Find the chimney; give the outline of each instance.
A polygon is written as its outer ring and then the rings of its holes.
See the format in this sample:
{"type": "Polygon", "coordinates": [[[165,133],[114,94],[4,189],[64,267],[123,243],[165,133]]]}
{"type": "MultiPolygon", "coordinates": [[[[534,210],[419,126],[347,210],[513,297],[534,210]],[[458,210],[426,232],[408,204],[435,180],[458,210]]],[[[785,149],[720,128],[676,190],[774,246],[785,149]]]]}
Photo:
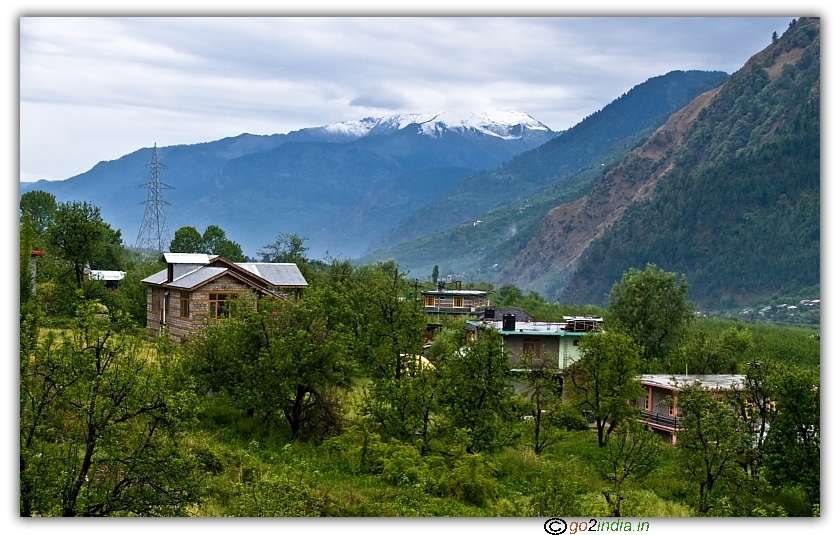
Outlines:
{"type": "Polygon", "coordinates": [[[174,264],[168,261],[167,266],[167,276],[166,283],[172,282],[174,278],[174,264]]]}

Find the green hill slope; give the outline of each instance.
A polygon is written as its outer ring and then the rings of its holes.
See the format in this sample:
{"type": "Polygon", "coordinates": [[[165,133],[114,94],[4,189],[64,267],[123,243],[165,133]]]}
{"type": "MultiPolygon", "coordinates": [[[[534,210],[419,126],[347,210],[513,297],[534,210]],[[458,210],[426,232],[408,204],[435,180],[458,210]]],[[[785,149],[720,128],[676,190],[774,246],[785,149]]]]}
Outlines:
{"type": "Polygon", "coordinates": [[[750,60],[746,66],[731,77],[708,106],[700,112],[687,133],[684,144],[670,149],[677,151],[674,167],[658,182],[653,195],[632,204],[616,222],[586,249],[568,286],[552,288],[562,301],[600,303],[624,270],[652,262],[669,271],[685,272],[692,287],[692,299],[707,308],[727,307],[773,293],[795,293],[798,289],[819,284],[820,265],[820,54],[819,19],[800,19],[775,43],[750,60]]]}

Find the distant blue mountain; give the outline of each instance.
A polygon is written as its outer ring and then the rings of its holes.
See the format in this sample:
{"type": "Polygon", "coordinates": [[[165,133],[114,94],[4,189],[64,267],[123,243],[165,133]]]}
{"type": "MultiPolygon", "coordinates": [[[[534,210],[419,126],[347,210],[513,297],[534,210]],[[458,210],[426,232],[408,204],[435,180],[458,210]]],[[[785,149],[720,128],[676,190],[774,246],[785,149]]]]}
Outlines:
{"type": "MultiPolygon", "coordinates": [[[[371,199],[378,198],[379,191],[388,191],[392,199],[402,199],[401,213],[409,212],[434,199],[473,173],[494,167],[559,135],[524,113],[504,112],[464,115],[446,112],[426,115],[399,115],[304,129],[286,134],[263,136],[247,134],[201,144],[158,147],[159,160],[167,167],[161,171],[161,180],[175,189],[164,191],[170,234],[185,224],[201,229],[216,223],[251,256],[282,232],[296,233],[310,237],[310,252],[317,257],[327,251],[334,255],[355,256],[395,223],[391,217],[381,217],[371,199]],[[350,232],[342,222],[351,213],[357,214],[362,223],[358,233],[350,232]]],[[[146,190],[137,187],[147,181],[152,148],[143,148],[113,161],[99,162],[89,171],[65,180],[21,183],[21,194],[36,188],[53,193],[59,201],[85,200],[101,207],[104,219],[123,232],[124,242],[133,246],[142,218],[146,190]]]]}

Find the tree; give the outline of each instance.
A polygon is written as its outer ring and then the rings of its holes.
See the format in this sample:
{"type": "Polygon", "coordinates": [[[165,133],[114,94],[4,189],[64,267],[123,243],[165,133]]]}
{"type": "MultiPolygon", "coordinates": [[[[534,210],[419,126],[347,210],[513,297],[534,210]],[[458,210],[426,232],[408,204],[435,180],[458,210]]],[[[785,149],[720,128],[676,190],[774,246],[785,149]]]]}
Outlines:
{"type": "Polygon", "coordinates": [[[772,35],[772,43],[774,43],[775,44],[778,40],[779,39],[778,35],[776,31],[774,31],[772,35]]]}
{"type": "Polygon", "coordinates": [[[601,491],[616,518],[621,516],[621,503],[624,498],[622,489],[626,480],[631,479],[642,480],[658,466],[662,447],[662,441],[652,430],[635,420],[625,420],[618,427],[614,438],[610,440],[607,446],[601,449],[597,464],[599,474],[611,484],[611,488],[601,491]]]}
{"type": "Polygon", "coordinates": [[[35,287],[36,281],[33,279],[30,266],[33,261],[32,256],[36,235],[31,223],[31,219],[28,213],[23,213],[19,231],[20,235],[19,248],[20,303],[22,304],[29,300],[35,287]]]}
{"type": "Polygon", "coordinates": [[[469,452],[496,450],[504,443],[505,429],[513,419],[513,386],[509,379],[510,363],[508,354],[505,349],[501,333],[494,329],[480,328],[477,339],[447,355],[443,355],[440,364],[436,363],[440,368],[441,394],[441,407],[450,429],[466,429],[470,440],[469,452]]]}
{"type": "Polygon", "coordinates": [[[545,448],[559,440],[560,436],[560,418],[565,415],[559,410],[562,404],[562,385],[556,375],[557,368],[554,364],[557,359],[545,354],[543,365],[539,366],[533,352],[526,352],[522,357],[522,363],[529,370],[522,378],[524,388],[520,395],[525,402],[524,406],[528,420],[533,426],[533,441],[534,453],[539,456],[545,448]]]}
{"type": "Polygon", "coordinates": [[[24,214],[28,214],[34,231],[37,238],[44,238],[47,229],[53,221],[57,209],[57,205],[55,196],[49,193],[39,190],[35,190],[22,194],[20,201],[21,221],[22,223],[24,214]]]}
{"type": "Polygon", "coordinates": [[[697,490],[697,511],[702,515],[707,515],[714,506],[715,490],[744,477],[737,464],[738,456],[743,450],[743,445],[750,440],[750,430],[744,426],[733,408],[723,399],[716,397],[713,393],[703,389],[699,384],[682,386],[679,399],[680,428],[677,433],[677,446],[680,458],[689,478],[697,490]]]}
{"type": "Polygon", "coordinates": [[[750,331],[731,327],[716,335],[707,328],[701,327],[690,331],[684,346],[670,355],[667,367],[671,372],[683,372],[687,369],[689,373],[702,374],[710,374],[733,373],[737,370],[738,362],[743,360],[754,344],[750,331]],[[684,362],[678,358],[673,357],[679,354],[684,354],[684,362]]]}
{"type": "Polygon", "coordinates": [[[439,267],[436,263],[436,265],[434,265],[431,277],[434,284],[437,284],[439,276],[439,267]]]}
{"type": "Polygon", "coordinates": [[[642,271],[632,268],[625,272],[621,280],[613,286],[610,296],[606,320],[609,327],[629,335],[644,348],[644,360],[646,371],[662,365],[668,352],[678,344],[686,328],[694,318],[694,308],[688,297],[689,286],[684,276],[678,282],[676,273],[665,272],[652,264],[648,264],[646,270],[642,271]]]}
{"type": "Polygon", "coordinates": [[[805,491],[811,504],[816,505],[820,503],[820,390],[818,373],[804,370],[794,367],[788,367],[780,371],[773,379],[776,413],[773,418],[767,437],[766,452],[767,480],[776,487],[786,486],[798,487],[805,491]]]}
{"type": "Polygon", "coordinates": [[[196,467],[181,439],[185,421],[189,416],[195,399],[176,353],[159,350],[155,361],[148,359],[140,349],[141,340],[125,316],[104,317],[95,302],[81,301],[72,331],[64,334],[40,333],[41,312],[30,307],[21,319],[20,389],[20,516],[178,515],[195,500],[200,480],[196,467]]]}
{"type": "Polygon", "coordinates": [[[236,406],[253,412],[268,423],[279,415],[287,420],[294,438],[334,432],[341,424],[339,401],[341,392],[349,386],[352,368],[339,327],[331,324],[323,303],[331,298],[329,288],[310,288],[301,300],[282,300],[271,297],[257,298],[253,295],[231,300],[230,317],[221,323],[208,327],[192,340],[195,372],[204,386],[229,395],[236,406]]]}
{"type": "Polygon", "coordinates": [[[639,410],[630,404],[644,393],[638,379],[640,364],[641,348],[627,335],[615,332],[605,331],[598,333],[587,333],[580,342],[581,358],[571,366],[569,373],[575,393],[580,400],[577,406],[591,411],[596,423],[599,447],[604,447],[614,429],[623,421],[634,416],[639,410]]]}
{"type": "Polygon", "coordinates": [[[108,224],[101,219],[100,209],[85,202],[72,201],[74,202],[62,203],[57,208],[53,222],[47,230],[48,241],[52,248],[63,258],[73,265],[77,286],[81,289],[84,278],[84,266],[103,253],[113,232],[108,224]]]}
{"type": "Polygon", "coordinates": [[[248,259],[244,255],[240,246],[226,237],[225,231],[216,225],[209,225],[202,236],[204,247],[208,254],[213,254],[221,256],[233,262],[244,262],[248,259]]]}
{"type": "Polygon", "coordinates": [[[408,364],[421,353],[426,322],[425,314],[421,311],[416,300],[407,298],[412,289],[398,265],[392,261],[360,267],[356,272],[351,283],[347,288],[347,296],[352,313],[345,319],[352,330],[352,350],[357,361],[369,376],[376,379],[392,377],[398,379],[406,372],[408,364]]]}
{"type": "Polygon", "coordinates": [[[234,262],[244,262],[248,260],[243,253],[241,247],[235,242],[228,239],[224,230],[216,225],[209,225],[202,236],[193,226],[184,226],[177,230],[170,245],[170,252],[191,253],[200,253],[218,255],[234,262]]]}
{"type": "Polygon", "coordinates": [[[170,244],[170,251],[178,253],[209,253],[201,235],[193,226],[184,226],[175,231],[174,237],[170,244]]]}
{"type": "Polygon", "coordinates": [[[305,253],[310,249],[303,244],[309,239],[306,237],[302,237],[296,234],[280,233],[274,243],[266,245],[264,250],[260,250],[257,254],[262,256],[264,262],[295,263],[299,265],[309,263],[305,253]]]}

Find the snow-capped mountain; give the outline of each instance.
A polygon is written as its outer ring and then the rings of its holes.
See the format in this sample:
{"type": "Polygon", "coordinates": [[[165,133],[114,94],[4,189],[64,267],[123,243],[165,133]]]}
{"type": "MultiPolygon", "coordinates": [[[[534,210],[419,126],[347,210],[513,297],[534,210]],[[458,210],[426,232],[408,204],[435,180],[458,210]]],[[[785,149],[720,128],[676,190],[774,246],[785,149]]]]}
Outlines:
{"type": "Polygon", "coordinates": [[[387,135],[413,126],[417,126],[417,133],[433,137],[440,137],[448,131],[467,133],[481,134],[506,140],[528,139],[535,136],[539,137],[554,134],[550,128],[526,113],[515,111],[494,111],[477,113],[469,112],[445,111],[440,113],[420,114],[402,114],[386,116],[378,118],[369,117],[358,121],[347,121],[307,130],[321,130],[330,136],[341,136],[352,139],[373,135],[387,135]]]}

